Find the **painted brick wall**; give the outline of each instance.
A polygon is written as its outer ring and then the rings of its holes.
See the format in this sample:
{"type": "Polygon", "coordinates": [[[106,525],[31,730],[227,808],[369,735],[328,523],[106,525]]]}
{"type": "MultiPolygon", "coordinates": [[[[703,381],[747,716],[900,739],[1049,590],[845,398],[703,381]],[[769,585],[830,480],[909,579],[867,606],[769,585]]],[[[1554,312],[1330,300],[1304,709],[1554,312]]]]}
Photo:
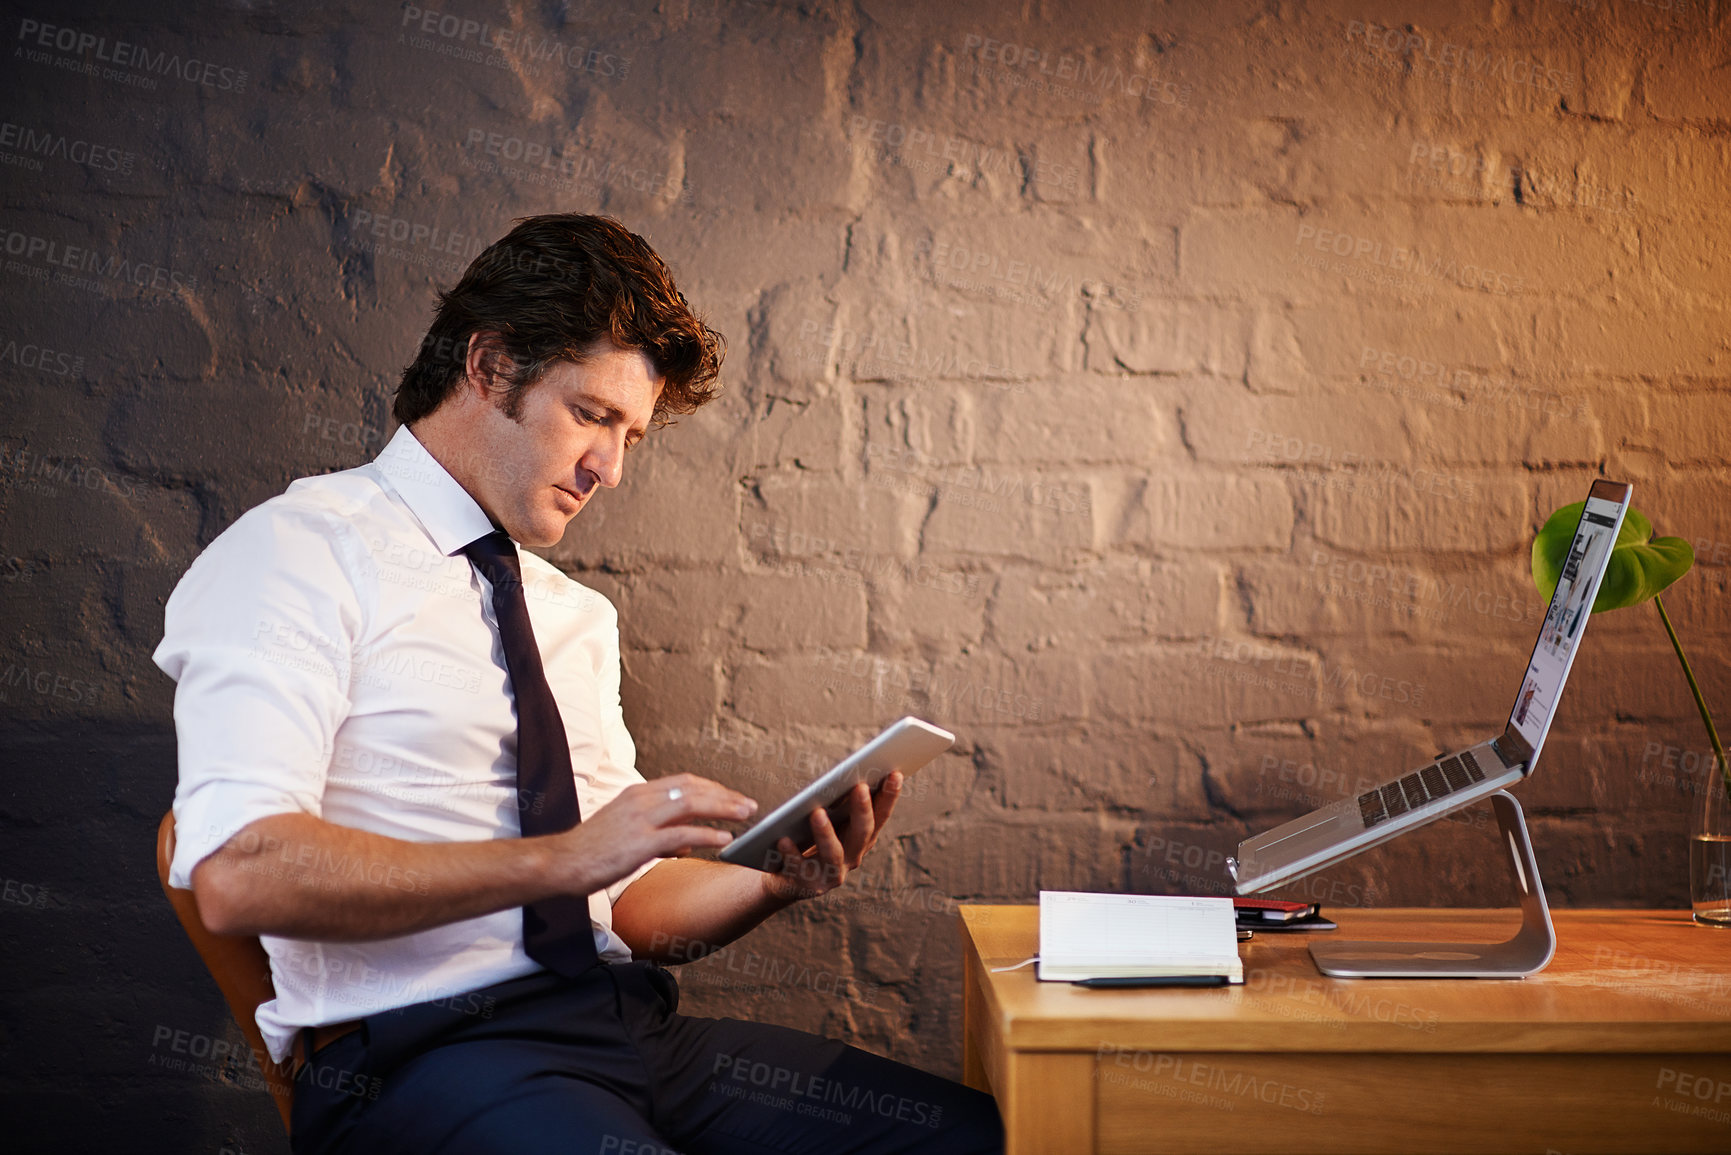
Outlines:
{"type": "MultiPolygon", "coordinates": [[[[646,774],[697,770],[771,801],[894,716],[916,712],[958,732],[957,750],[919,777],[859,884],[685,970],[687,1007],[818,1029],[950,1074],[959,1070],[958,901],[1030,901],[1040,887],[1221,893],[1222,859],[1240,838],[1499,726],[1542,611],[1527,576],[1527,543],[1546,515],[1602,474],[1628,480],[1660,530],[1694,540],[1702,564],[1667,598],[1711,699],[1724,701],[1731,529],[1724,298],[1731,101],[1724,6],[1701,0],[1370,4],[602,3],[0,4],[5,58],[0,594],[4,606],[5,886],[7,1109],[35,1134],[182,1152],[284,1149],[265,1097],[178,1066],[175,1036],[238,1039],[150,877],[151,833],[173,790],[171,684],[150,665],[166,593],[205,543],[295,477],[359,464],[387,439],[389,396],[443,286],[516,216],[604,210],[647,235],[730,343],[724,398],[652,439],[550,556],[620,606],[629,716],[646,774]]],[[[1521,791],[1555,903],[1678,906],[1686,902],[1686,829],[1706,742],[1653,610],[1646,607],[1596,619],[1538,777],[1521,791]]],[[[1444,822],[1302,885],[1332,906],[1506,902],[1485,821],[1444,822]]]]}

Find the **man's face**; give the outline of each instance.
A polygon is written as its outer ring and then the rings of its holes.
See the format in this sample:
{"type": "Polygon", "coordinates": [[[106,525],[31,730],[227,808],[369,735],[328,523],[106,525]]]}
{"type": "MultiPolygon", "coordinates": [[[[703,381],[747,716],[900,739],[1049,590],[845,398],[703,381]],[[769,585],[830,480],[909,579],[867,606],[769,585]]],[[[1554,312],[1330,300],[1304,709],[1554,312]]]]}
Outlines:
{"type": "Polygon", "coordinates": [[[614,487],[620,483],[626,451],[644,436],[663,383],[650,359],[639,350],[622,350],[603,339],[582,363],[560,362],[524,391],[517,419],[507,418],[496,396],[472,409],[473,467],[468,471],[471,492],[481,506],[513,539],[530,546],[551,546],[561,539],[568,523],[591,499],[599,486],[614,487]]]}

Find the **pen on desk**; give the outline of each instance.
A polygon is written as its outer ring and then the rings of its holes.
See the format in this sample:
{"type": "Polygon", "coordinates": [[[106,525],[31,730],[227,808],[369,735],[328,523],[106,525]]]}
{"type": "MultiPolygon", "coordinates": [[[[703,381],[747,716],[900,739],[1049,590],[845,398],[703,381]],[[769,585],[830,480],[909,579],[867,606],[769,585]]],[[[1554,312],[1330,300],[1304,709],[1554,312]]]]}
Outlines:
{"type": "Polygon", "coordinates": [[[1154,976],[1136,977],[1118,976],[1100,977],[1076,981],[1071,985],[1088,988],[1194,987],[1211,987],[1228,985],[1230,979],[1223,975],[1187,975],[1183,976],[1154,976]]]}

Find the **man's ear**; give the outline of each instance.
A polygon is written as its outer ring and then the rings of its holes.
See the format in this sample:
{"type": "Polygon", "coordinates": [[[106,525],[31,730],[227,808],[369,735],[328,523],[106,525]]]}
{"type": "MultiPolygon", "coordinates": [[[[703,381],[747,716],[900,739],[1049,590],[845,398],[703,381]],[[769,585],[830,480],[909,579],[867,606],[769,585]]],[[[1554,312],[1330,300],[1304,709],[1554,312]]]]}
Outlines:
{"type": "Polygon", "coordinates": [[[470,335],[465,361],[465,388],[483,402],[504,391],[505,385],[499,378],[510,361],[498,334],[491,331],[476,331],[470,335]]]}

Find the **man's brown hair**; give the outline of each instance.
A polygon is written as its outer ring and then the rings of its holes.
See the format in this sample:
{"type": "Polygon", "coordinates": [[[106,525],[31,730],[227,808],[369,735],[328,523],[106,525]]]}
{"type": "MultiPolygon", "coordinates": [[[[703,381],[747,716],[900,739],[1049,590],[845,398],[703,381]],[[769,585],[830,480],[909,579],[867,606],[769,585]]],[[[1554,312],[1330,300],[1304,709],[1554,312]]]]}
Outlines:
{"type": "Polygon", "coordinates": [[[414,361],[405,369],[392,407],[395,418],[405,426],[433,412],[465,378],[470,338],[477,333],[497,336],[491,368],[506,385],[501,405],[507,417],[517,418],[525,391],[559,361],[582,362],[597,341],[607,339],[620,348],[644,352],[666,382],[652,414],[656,425],[665,424],[672,414],[690,413],[715,396],[725,340],[693,313],[664,262],[643,238],[609,217],[575,214],[549,214],[519,219],[511,231],[476,257],[454,288],[439,294],[438,310],[414,361]]]}

